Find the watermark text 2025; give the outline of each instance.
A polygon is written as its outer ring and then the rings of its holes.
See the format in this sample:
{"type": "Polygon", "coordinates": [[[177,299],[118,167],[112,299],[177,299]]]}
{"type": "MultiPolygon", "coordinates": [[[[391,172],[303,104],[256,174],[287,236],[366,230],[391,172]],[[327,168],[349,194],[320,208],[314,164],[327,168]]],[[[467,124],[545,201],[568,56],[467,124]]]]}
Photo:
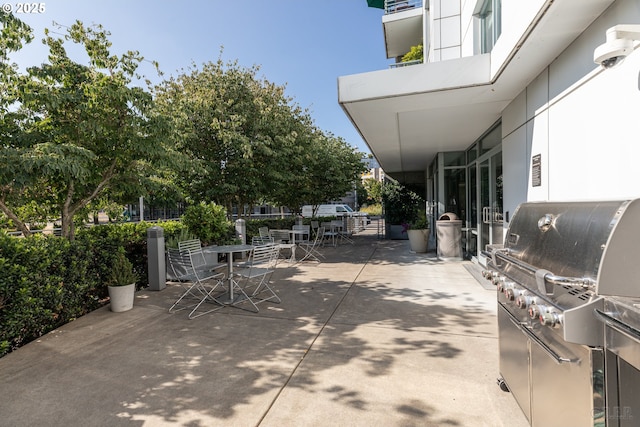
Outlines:
{"type": "Polygon", "coordinates": [[[46,9],[46,4],[43,2],[33,2],[31,3],[3,3],[0,7],[2,11],[6,13],[23,14],[40,14],[45,13],[46,9]]]}

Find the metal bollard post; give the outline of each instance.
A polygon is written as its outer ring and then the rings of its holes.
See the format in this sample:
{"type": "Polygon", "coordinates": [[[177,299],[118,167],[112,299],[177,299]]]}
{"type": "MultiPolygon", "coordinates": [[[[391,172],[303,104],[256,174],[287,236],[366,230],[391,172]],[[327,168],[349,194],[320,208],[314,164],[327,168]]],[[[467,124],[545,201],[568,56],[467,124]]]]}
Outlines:
{"type": "Polygon", "coordinates": [[[246,221],[243,219],[237,219],[235,222],[236,237],[240,239],[240,243],[242,244],[246,244],[246,221]]]}
{"type": "Polygon", "coordinates": [[[158,291],[163,290],[166,286],[166,272],[165,249],[164,231],[162,227],[156,226],[148,228],[147,232],[147,244],[148,270],[149,290],[158,291]]]}

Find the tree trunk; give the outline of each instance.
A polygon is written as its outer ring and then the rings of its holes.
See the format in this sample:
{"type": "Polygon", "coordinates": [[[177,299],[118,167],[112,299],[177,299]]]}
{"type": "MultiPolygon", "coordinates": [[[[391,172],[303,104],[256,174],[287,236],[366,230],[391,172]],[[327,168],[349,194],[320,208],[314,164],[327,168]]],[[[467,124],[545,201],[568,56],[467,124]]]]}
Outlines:
{"type": "Polygon", "coordinates": [[[74,239],[73,214],[69,212],[69,210],[65,207],[62,212],[61,236],[71,241],[74,239]]]}
{"type": "Polygon", "coordinates": [[[2,201],[0,201],[0,210],[7,215],[8,218],[13,222],[17,229],[21,231],[25,237],[31,236],[31,232],[24,222],[22,222],[12,210],[2,201]]]}

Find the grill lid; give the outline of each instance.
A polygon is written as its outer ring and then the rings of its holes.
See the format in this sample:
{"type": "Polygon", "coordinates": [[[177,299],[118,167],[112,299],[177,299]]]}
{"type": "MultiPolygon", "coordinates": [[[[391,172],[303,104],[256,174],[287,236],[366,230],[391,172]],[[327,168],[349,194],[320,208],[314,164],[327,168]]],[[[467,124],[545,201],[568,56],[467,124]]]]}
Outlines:
{"type": "Polygon", "coordinates": [[[596,293],[600,295],[634,296],[640,298],[640,257],[636,248],[640,243],[640,199],[629,201],[562,202],[522,203],[515,211],[505,239],[504,252],[511,259],[519,262],[537,275],[546,275],[547,280],[555,277],[582,285],[596,285],[596,293]]]}
{"type": "Polygon", "coordinates": [[[607,296],[640,297],[640,252],[638,248],[640,244],[640,198],[630,202],[624,209],[624,213],[618,220],[604,250],[603,257],[599,270],[596,294],[607,296]]]}

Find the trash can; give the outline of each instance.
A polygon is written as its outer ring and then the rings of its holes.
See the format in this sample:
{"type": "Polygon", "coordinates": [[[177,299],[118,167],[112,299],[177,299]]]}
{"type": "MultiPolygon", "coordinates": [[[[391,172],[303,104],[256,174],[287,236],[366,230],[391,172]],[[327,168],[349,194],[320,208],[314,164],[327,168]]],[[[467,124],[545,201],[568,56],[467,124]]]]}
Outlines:
{"type": "Polygon", "coordinates": [[[439,259],[446,260],[463,260],[462,245],[462,220],[459,220],[456,214],[450,212],[446,212],[440,216],[436,222],[437,250],[437,255],[439,259]]]}

